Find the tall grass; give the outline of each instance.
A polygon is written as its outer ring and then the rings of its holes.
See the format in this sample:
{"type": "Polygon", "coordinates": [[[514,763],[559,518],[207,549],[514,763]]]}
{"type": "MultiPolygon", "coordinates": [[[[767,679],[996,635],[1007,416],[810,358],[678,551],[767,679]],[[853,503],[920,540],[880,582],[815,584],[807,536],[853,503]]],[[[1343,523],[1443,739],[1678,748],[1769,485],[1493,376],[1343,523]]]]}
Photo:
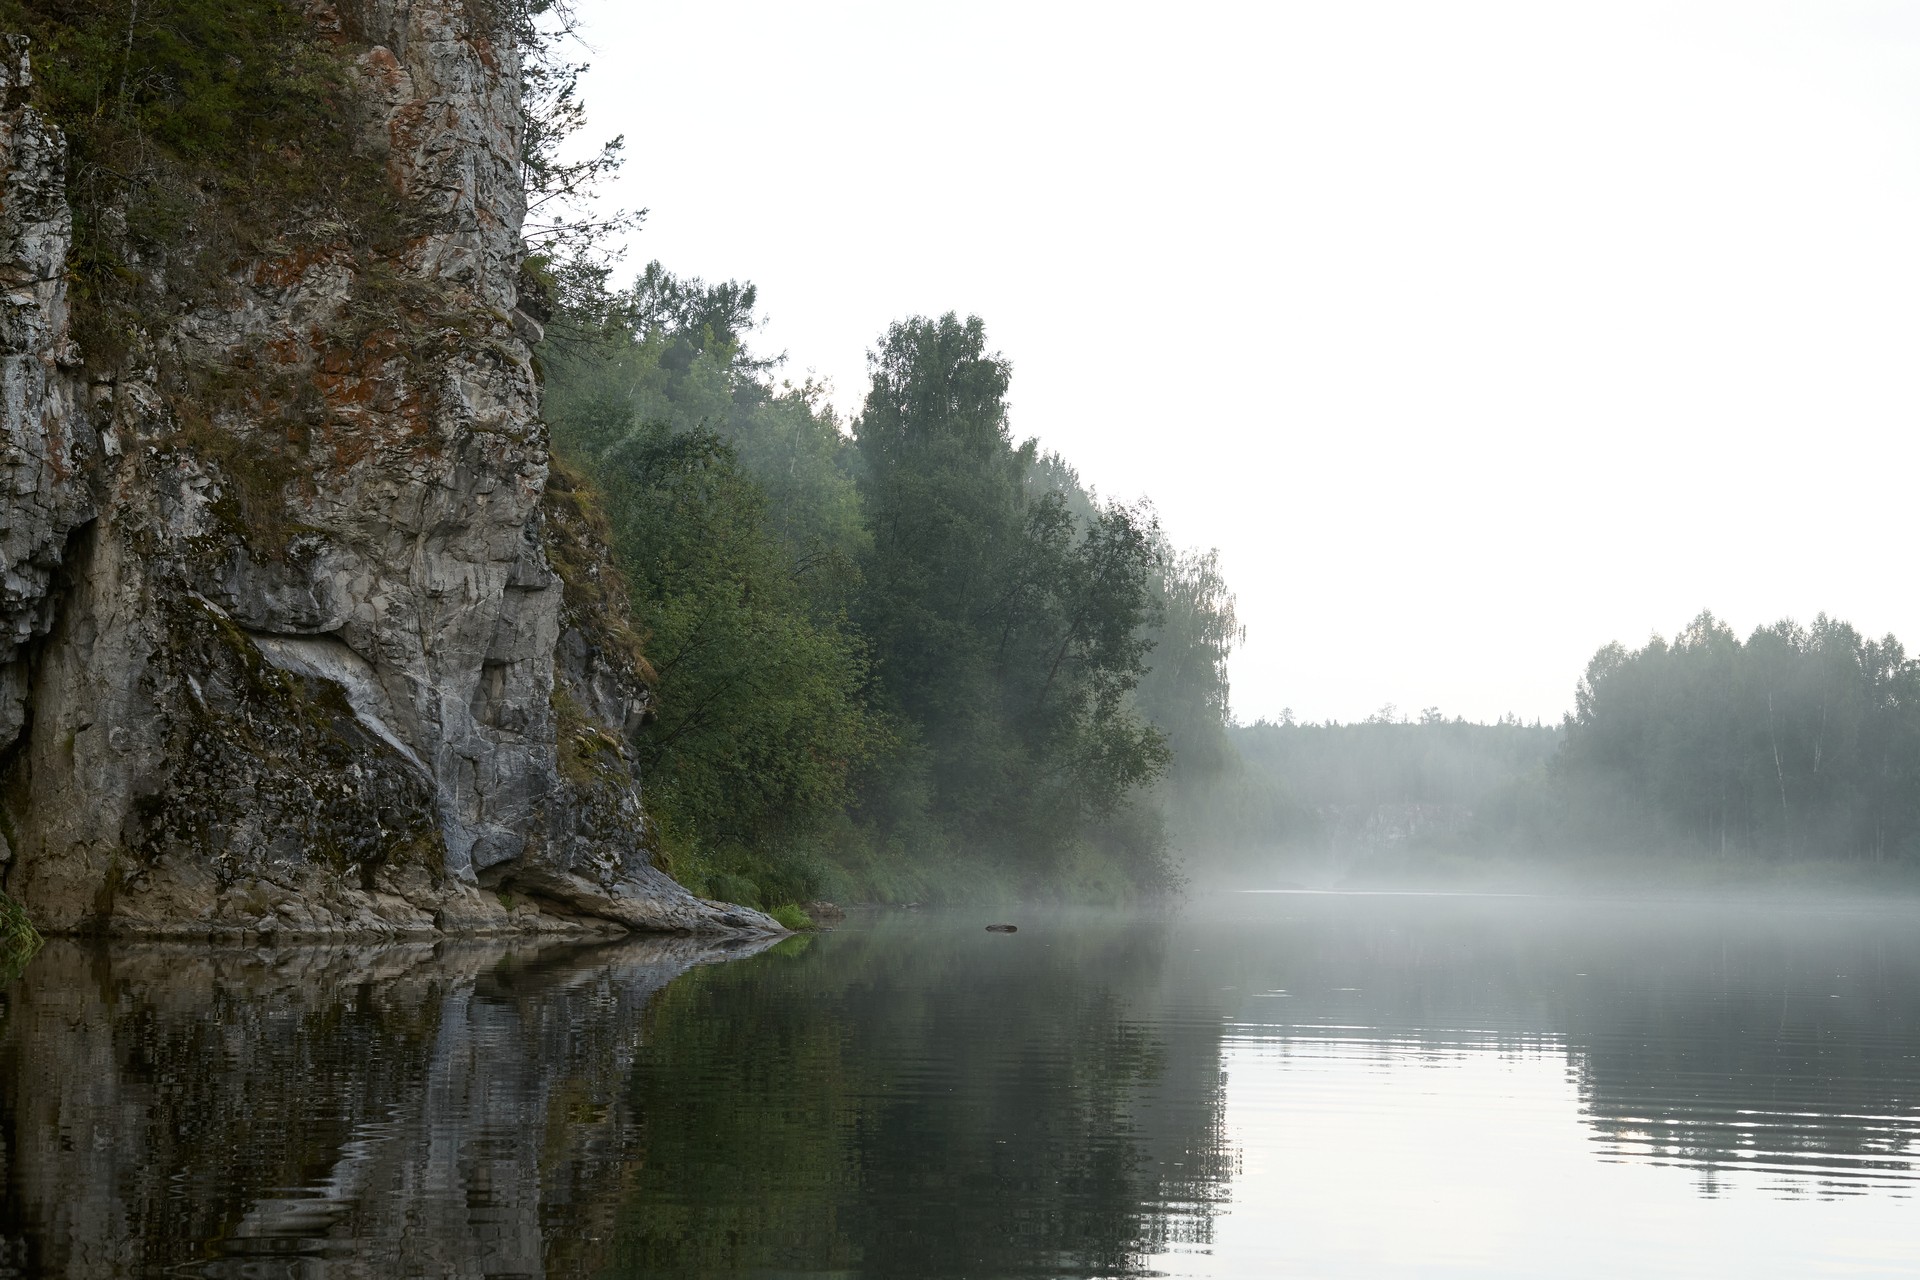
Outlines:
{"type": "Polygon", "coordinates": [[[4,892],[0,890],[0,985],[10,983],[24,968],[43,943],[42,937],[33,924],[24,907],[4,892]]]}
{"type": "Polygon", "coordinates": [[[814,930],[817,926],[814,920],[795,904],[783,904],[772,909],[769,913],[777,922],[790,931],[801,932],[814,930]]]}

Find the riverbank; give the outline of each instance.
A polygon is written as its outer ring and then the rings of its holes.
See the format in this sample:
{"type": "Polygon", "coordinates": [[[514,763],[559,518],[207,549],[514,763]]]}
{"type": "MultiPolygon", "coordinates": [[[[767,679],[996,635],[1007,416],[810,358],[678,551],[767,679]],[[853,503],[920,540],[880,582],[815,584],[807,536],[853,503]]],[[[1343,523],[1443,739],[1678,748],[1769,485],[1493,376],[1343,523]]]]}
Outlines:
{"type": "Polygon", "coordinates": [[[280,879],[256,878],[225,885],[132,875],[121,878],[90,915],[71,914],[50,927],[13,898],[0,897],[13,933],[139,941],[271,946],[286,943],[359,943],[529,937],[599,942],[631,935],[782,936],[791,930],[771,915],[736,904],[698,898],[659,872],[628,877],[607,887],[570,875],[550,874],[491,889],[451,880],[381,878],[368,888],[353,888],[335,879],[294,873],[280,879]]]}

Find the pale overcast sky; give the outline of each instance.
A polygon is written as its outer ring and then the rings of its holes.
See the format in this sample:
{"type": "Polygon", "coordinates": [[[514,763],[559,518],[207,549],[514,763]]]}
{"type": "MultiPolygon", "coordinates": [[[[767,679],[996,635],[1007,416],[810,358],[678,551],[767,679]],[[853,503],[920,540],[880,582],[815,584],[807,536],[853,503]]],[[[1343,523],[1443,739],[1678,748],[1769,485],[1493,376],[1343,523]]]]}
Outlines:
{"type": "Polygon", "coordinates": [[[594,129],[628,135],[630,160],[613,198],[652,210],[626,264],[756,281],[768,320],[759,345],[831,380],[849,410],[864,394],[865,353],[890,321],[910,314],[977,313],[1013,367],[1013,429],[1065,454],[1103,494],[1152,497],[1177,542],[1220,547],[1249,635],[1232,668],[1237,715],[1355,719],[1386,702],[1468,715],[1558,718],[1595,647],[1674,631],[1705,606],[1739,627],[1823,610],[1920,645],[1914,525],[1920,408],[1920,3],[1337,0],[1274,4],[804,3],[663,4],[584,0],[594,129]]]}

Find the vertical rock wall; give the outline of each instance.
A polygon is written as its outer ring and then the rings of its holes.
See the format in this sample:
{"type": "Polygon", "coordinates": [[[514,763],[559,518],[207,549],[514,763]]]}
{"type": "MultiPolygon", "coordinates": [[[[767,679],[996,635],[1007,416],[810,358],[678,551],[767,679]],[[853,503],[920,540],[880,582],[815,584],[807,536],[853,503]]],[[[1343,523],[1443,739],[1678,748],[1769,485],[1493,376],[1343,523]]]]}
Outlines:
{"type": "MultiPolygon", "coordinates": [[[[85,377],[65,330],[63,267],[68,238],[60,138],[11,90],[4,127],[4,365],[8,480],[0,499],[0,724],[12,858],[4,884],[50,928],[169,934],[290,934],[570,927],[777,929],[765,916],[696,899],[647,864],[635,780],[621,736],[645,691],[566,611],[566,588],[548,558],[548,460],[529,345],[539,326],[515,308],[521,223],[519,69],[514,48],[470,0],[365,0],[309,7],[315,37],[354,65],[362,91],[364,163],[383,167],[406,232],[380,248],[351,228],[294,226],[233,267],[224,288],[150,317],[115,368],[85,377]]],[[[163,290],[173,263],[150,256],[140,266],[163,290]]],[[[10,86],[28,73],[15,47],[10,86]]]]}
{"type": "Polygon", "coordinates": [[[65,140],[28,104],[30,65],[23,37],[0,39],[0,411],[0,514],[0,732],[0,744],[15,739],[26,721],[27,648],[47,633],[52,621],[52,585],[73,531],[95,514],[83,473],[94,460],[95,442],[80,404],[79,353],[69,333],[65,274],[72,238],[72,222],[64,191],[65,140]]]}

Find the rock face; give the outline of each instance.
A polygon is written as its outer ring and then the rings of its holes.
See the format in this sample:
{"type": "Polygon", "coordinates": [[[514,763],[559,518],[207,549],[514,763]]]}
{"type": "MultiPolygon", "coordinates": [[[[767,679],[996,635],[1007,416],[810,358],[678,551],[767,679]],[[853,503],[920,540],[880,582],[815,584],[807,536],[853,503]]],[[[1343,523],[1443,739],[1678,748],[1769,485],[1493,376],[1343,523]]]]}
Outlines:
{"type": "Polygon", "coordinates": [[[0,39],[0,242],[0,406],[4,407],[0,492],[5,527],[0,529],[0,742],[15,739],[26,721],[26,648],[47,633],[52,621],[51,587],[73,531],[94,516],[91,497],[82,478],[97,444],[76,399],[79,354],[69,334],[65,274],[73,226],[63,187],[65,150],[62,138],[25,104],[29,66],[24,38],[0,39]]]}
{"type": "MultiPolygon", "coordinates": [[[[539,928],[778,930],[767,916],[695,898],[647,863],[637,780],[624,745],[646,701],[631,660],[555,567],[555,539],[579,539],[551,485],[529,343],[540,327],[516,308],[522,222],[520,75],[515,53],[471,0],[313,5],[314,33],[358,70],[366,147],[408,218],[395,250],[294,229],[142,328],[106,372],[69,338],[64,276],[71,237],[61,137],[26,101],[27,53],[10,45],[0,146],[6,481],[0,500],[0,721],[8,844],[4,886],[49,929],[174,935],[376,933],[539,928]]],[[[569,545],[563,565],[613,576],[598,545],[569,545]]],[[[164,289],[171,262],[141,263],[164,289]]]]}

